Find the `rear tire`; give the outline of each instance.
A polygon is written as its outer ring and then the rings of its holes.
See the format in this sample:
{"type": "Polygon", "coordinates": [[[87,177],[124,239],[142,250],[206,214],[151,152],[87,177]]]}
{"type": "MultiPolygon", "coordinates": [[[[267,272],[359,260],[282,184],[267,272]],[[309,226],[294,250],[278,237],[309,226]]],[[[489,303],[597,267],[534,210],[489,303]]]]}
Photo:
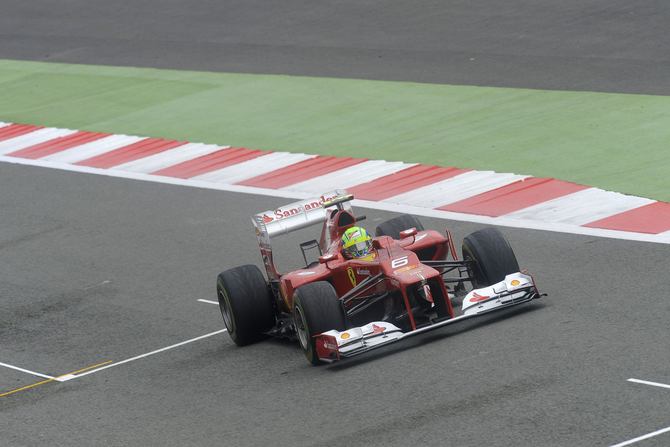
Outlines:
{"type": "MultiPolygon", "coordinates": [[[[400,232],[408,229],[415,228],[419,232],[425,230],[422,224],[415,215],[404,214],[383,223],[376,228],[375,235],[377,236],[388,236],[396,240],[400,240],[400,232]]],[[[423,250],[415,252],[417,255],[420,261],[432,260],[436,252],[436,247],[433,246],[423,250]]]]}
{"type": "Polygon", "coordinates": [[[400,239],[400,232],[412,228],[416,228],[417,232],[425,230],[423,226],[416,216],[405,214],[389,220],[377,226],[375,233],[376,236],[389,236],[396,240],[400,239]]]}
{"type": "Polygon", "coordinates": [[[477,261],[477,264],[472,267],[470,275],[475,278],[474,285],[477,288],[485,287],[494,284],[503,280],[507,274],[518,272],[520,271],[518,263],[513,251],[509,243],[505,237],[497,228],[490,227],[475,232],[464,238],[462,249],[464,259],[477,261]]]}
{"type": "Polygon", "coordinates": [[[346,327],[344,312],[341,306],[338,295],[330,282],[320,281],[298,287],[293,296],[293,313],[298,337],[302,349],[308,361],[314,365],[321,364],[316,351],[316,342],[313,336],[331,330],[344,331],[346,327]]]}
{"type": "Polygon", "coordinates": [[[264,332],[272,328],[276,322],[272,300],[264,277],[256,265],[245,265],[225,271],[218,275],[217,284],[217,295],[225,326],[231,338],[237,345],[242,346],[250,344],[265,338],[264,332]]]}

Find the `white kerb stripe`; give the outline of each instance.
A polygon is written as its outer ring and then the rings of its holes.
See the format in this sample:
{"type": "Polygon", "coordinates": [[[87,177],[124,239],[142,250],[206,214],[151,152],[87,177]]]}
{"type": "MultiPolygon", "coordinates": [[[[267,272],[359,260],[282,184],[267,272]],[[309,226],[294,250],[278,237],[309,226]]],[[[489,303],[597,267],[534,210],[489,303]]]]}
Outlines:
{"type": "Polygon", "coordinates": [[[530,176],[502,173],[496,173],[492,171],[469,171],[457,176],[385,199],[384,202],[430,208],[436,208],[487,192],[527,178],[530,176]]]}
{"type": "Polygon", "coordinates": [[[113,169],[141,173],[149,173],[164,169],[223,149],[227,149],[230,147],[222,147],[214,144],[194,143],[187,143],[187,144],[139,159],[115,166],[113,169]]]}
{"type": "Polygon", "coordinates": [[[135,143],[147,138],[143,137],[120,135],[111,135],[106,137],[61,151],[41,158],[41,160],[53,162],[73,164],[87,159],[92,158],[135,143]]]}
{"type": "Polygon", "coordinates": [[[506,218],[566,224],[579,226],[643,206],[655,202],[654,200],[630,196],[614,192],[606,191],[595,188],[590,188],[517,211],[500,217],[506,218]]]}
{"type": "Polygon", "coordinates": [[[0,122],[0,128],[11,125],[13,123],[0,122]]]}
{"type": "Polygon", "coordinates": [[[381,160],[369,160],[367,161],[304,181],[281,188],[281,190],[292,191],[298,192],[310,195],[319,195],[326,191],[338,189],[345,189],[383,177],[405,169],[415,165],[398,162],[388,162],[381,160]]]}
{"type": "Polygon", "coordinates": [[[271,172],[316,157],[316,155],[296,154],[285,152],[275,152],[258,157],[233,165],[194,177],[194,180],[206,181],[227,184],[233,184],[239,182],[271,172]]]}
{"type": "Polygon", "coordinates": [[[54,139],[76,133],[78,131],[74,130],[51,128],[38,129],[39,130],[0,142],[0,155],[4,155],[38,144],[54,139]]]}

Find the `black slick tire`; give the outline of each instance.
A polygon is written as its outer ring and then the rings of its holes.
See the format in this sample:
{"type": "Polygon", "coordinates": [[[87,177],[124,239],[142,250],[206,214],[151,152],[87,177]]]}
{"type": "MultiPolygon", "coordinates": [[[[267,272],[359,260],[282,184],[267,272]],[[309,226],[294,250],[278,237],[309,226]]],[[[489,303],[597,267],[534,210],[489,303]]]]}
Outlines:
{"type": "Polygon", "coordinates": [[[302,349],[308,361],[314,365],[322,363],[319,359],[316,350],[316,343],[314,336],[330,330],[344,331],[346,327],[344,313],[335,289],[330,283],[322,281],[307,284],[297,288],[293,296],[293,312],[298,338],[302,349]]]}
{"type": "MultiPolygon", "coordinates": [[[[396,240],[400,240],[400,232],[413,228],[416,228],[417,232],[424,231],[424,227],[417,217],[413,215],[405,214],[389,220],[381,224],[376,228],[375,233],[376,237],[383,236],[388,236],[396,240]]],[[[434,246],[427,249],[415,252],[417,255],[420,261],[426,261],[432,259],[436,251],[434,246]]]]}
{"type": "Polygon", "coordinates": [[[383,223],[376,227],[375,234],[377,236],[388,236],[396,240],[400,239],[400,232],[412,228],[416,228],[417,232],[425,230],[423,226],[416,216],[404,214],[383,223]]]}
{"type": "Polygon", "coordinates": [[[242,346],[256,342],[266,337],[263,333],[273,327],[276,322],[272,300],[264,277],[256,265],[244,265],[222,272],[217,279],[217,295],[220,308],[226,328],[231,338],[237,345],[242,346]]]}
{"type": "Polygon", "coordinates": [[[508,274],[520,271],[518,263],[513,251],[509,243],[505,237],[497,228],[489,227],[470,234],[463,241],[462,251],[464,259],[478,261],[471,270],[470,275],[475,277],[474,286],[477,288],[485,287],[504,280],[505,276],[508,274]]]}

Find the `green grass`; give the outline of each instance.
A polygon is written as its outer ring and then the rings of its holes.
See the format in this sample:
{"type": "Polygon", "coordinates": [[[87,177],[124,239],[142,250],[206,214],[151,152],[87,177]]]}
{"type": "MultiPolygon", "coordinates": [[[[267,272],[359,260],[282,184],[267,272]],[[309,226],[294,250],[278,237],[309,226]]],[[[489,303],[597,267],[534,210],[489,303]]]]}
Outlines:
{"type": "Polygon", "coordinates": [[[0,60],[0,121],[201,142],[269,150],[402,161],[549,177],[664,201],[670,200],[670,97],[579,92],[569,92],[300,77],[214,73],[44,63],[0,60]]]}

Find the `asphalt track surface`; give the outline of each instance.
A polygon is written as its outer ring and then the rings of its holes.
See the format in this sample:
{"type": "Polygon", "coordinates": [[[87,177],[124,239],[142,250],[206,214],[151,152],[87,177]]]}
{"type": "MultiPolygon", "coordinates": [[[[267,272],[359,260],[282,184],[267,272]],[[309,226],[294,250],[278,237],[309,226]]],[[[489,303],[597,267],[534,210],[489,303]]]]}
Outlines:
{"type": "MultiPolygon", "coordinates": [[[[311,368],[295,344],[273,339],[240,350],[222,333],[156,352],[224,328],[217,306],[197,300],[215,300],[214,279],[220,271],[245,263],[260,264],[248,215],[284,204],[281,199],[137,181],[0,163],[0,340],[0,362],[26,370],[0,369],[1,444],[10,446],[83,445],[501,445],[612,445],[669,427],[669,389],[627,381],[631,378],[667,384],[667,296],[670,285],[666,272],[670,246],[527,230],[504,229],[524,269],[529,268],[548,297],[517,309],[444,329],[331,366],[311,368]],[[92,373],[63,382],[34,375],[56,377],[87,369],[92,373]]],[[[667,94],[667,38],[663,37],[668,7],[660,2],[467,3],[439,7],[432,3],[388,4],[341,2],[328,4],[230,3],[92,3],[12,2],[3,6],[2,20],[23,31],[0,41],[1,58],[257,73],[271,73],[634,93],[667,94]]],[[[450,228],[458,241],[480,225],[423,218],[426,228],[450,228]]],[[[364,210],[368,230],[394,215],[380,211],[364,210]]],[[[635,442],[638,446],[668,445],[670,433],[635,442]]],[[[280,246],[300,257],[293,235],[281,240],[280,246]]],[[[285,268],[298,266],[286,258],[285,268]]]]}
{"type": "Polygon", "coordinates": [[[218,2],[210,0],[173,1],[33,1],[5,0],[0,18],[0,57],[10,59],[180,69],[204,71],[312,76],[560,90],[655,94],[668,95],[670,40],[666,34],[670,5],[661,0],[616,0],[605,2],[594,0],[539,1],[511,0],[503,2],[492,0],[456,1],[445,4],[429,0],[409,1],[336,1],[332,2],[240,0],[218,2]]]}

